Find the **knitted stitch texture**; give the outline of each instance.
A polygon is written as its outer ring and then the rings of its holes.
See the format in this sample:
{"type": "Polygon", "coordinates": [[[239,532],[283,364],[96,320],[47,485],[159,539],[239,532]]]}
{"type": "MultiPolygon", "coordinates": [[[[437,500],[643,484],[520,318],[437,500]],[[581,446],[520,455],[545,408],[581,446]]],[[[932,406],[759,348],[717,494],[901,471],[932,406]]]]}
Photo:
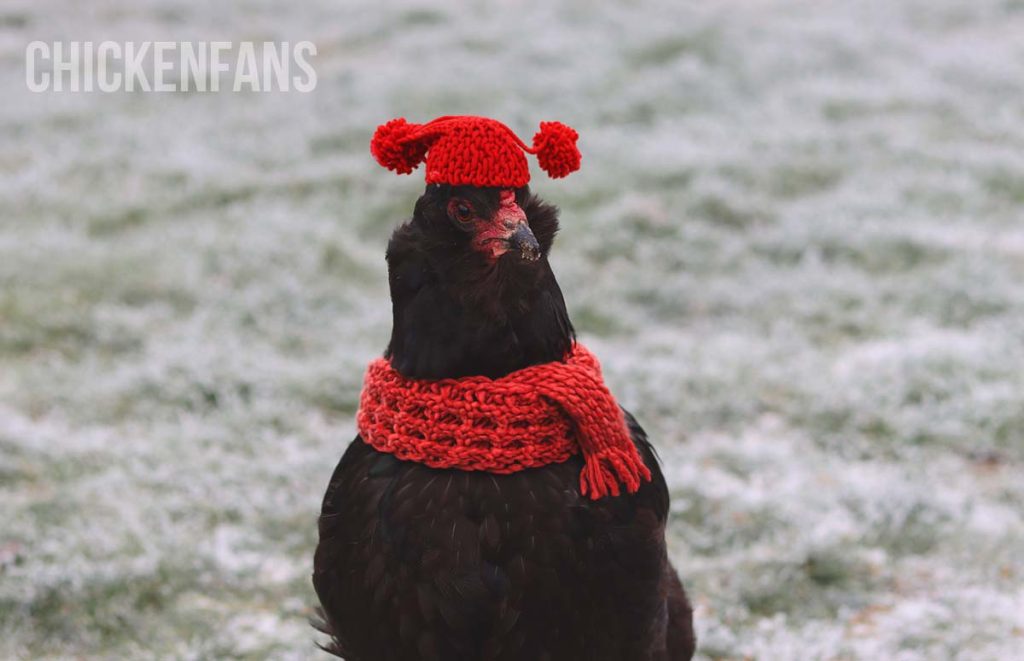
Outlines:
{"type": "Polygon", "coordinates": [[[585,463],[580,478],[580,492],[594,499],[620,494],[620,482],[630,494],[652,477],[632,441],[621,409],[604,383],[597,359],[578,342],[564,360],[531,366],[494,380],[483,376],[436,380],[410,379],[400,375],[384,357],[371,363],[367,371],[356,421],[362,438],[377,450],[436,468],[453,468],[506,474],[563,461],[581,452],[585,463]]]}
{"type": "Polygon", "coordinates": [[[483,187],[519,188],[531,180],[525,153],[535,154],[541,167],[553,178],[564,177],[579,168],[581,156],[576,144],[579,136],[575,130],[558,122],[541,122],[540,129],[534,137],[532,146],[528,146],[505,125],[493,119],[473,116],[443,116],[421,125],[408,123],[404,118],[394,119],[378,127],[371,141],[371,152],[381,165],[400,174],[409,174],[426,159],[426,183],[431,184],[468,185],[483,187]]]}

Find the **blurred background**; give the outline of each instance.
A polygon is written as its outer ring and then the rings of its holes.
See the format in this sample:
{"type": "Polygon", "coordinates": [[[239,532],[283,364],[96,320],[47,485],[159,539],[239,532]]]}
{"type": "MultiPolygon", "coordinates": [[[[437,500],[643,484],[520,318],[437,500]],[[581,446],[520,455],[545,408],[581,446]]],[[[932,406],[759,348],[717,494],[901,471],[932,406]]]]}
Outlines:
{"type": "Polygon", "coordinates": [[[673,496],[669,549],[696,605],[702,659],[1010,659],[1024,642],[1024,0],[974,0],[676,2],[270,2],[6,0],[0,14],[0,658],[318,658],[307,619],[315,602],[309,579],[319,501],[334,465],[351,438],[363,368],[385,346],[391,322],[383,255],[387,238],[422,190],[422,174],[398,178],[373,163],[367,144],[376,125],[398,115],[417,121],[459,113],[493,115],[529,138],[540,120],[558,119],[580,130],[583,170],[557,183],[535,170],[532,188],[564,211],[552,260],[580,335],[602,359],[610,386],[661,448],[673,496]],[[24,77],[25,45],[33,40],[313,41],[318,85],[313,93],[28,93],[24,77]]]}

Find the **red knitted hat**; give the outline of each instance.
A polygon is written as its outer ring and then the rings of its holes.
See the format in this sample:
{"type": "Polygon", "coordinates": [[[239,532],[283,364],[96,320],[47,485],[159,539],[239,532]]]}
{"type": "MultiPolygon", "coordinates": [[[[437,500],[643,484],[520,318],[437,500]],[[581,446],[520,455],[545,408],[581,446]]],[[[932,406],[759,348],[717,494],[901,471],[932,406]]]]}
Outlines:
{"type": "Polygon", "coordinates": [[[410,124],[403,118],[394,119],[378,127],[371,141],[371,153],[381,165],[400,174],[409,174],[426,159],[426,182],[485,187],[517,188],[526,185],[530,178],[525,152],[536,155],[540,166],[553,178],[564,177],[579,168],[581,156],[576,144],[579,135],[572,128],[558,122],[541,122],[540,129],[534,136],[532,147],[528,146],[505,125],[493,119],[474,116],[444,116],[423,124],[410,124]]]}

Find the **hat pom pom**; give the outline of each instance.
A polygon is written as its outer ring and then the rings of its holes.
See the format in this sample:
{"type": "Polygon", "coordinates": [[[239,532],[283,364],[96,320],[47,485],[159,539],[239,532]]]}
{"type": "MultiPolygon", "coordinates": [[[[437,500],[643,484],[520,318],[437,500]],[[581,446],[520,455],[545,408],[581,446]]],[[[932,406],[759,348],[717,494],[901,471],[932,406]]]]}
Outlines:
{"type": "Polygon", "coordinates": [[[536,153],[539,165],[545,171],[553,178],[561,178],[579,169],[582,155],[576,145],[578,138],[578,133],[570,127],[559,122],[540,122],[540,129],[533,139],[533,149],[536,153]]]}
{"type": "Polygon", "coordinates": [[[371,153],[381,165],[399,174],[410,174],[424,160],[427,150],[427,145],[415,138],[416,131],[421,127],[415,124],[410,124],[403,118],[398,118],[381,125],[376,129],[370,144],[371,153]]]}

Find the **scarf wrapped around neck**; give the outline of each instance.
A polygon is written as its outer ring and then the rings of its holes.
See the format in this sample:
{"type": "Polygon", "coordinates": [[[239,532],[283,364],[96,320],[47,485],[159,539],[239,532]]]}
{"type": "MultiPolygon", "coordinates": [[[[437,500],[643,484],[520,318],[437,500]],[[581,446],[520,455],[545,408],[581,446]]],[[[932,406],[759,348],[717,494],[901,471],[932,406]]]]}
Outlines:
{"type": "Polygon", "coordinates": [[[531,366],[496,379],[480,376],[434,380],[409,379],[398,373],[384,357],[373,361],[367,369],[356,421],[363,440],[379,451],[436,468],[449,468],[505,474],[565,461],[575,454],[583,454],[584,465],[580,478],[580,492],[593,499],[620,494],[620,485],[631,494],[652,477],[630,436],[622,411],[604,383],[597,358],[577,342],[563,360],[531,366]]]}

